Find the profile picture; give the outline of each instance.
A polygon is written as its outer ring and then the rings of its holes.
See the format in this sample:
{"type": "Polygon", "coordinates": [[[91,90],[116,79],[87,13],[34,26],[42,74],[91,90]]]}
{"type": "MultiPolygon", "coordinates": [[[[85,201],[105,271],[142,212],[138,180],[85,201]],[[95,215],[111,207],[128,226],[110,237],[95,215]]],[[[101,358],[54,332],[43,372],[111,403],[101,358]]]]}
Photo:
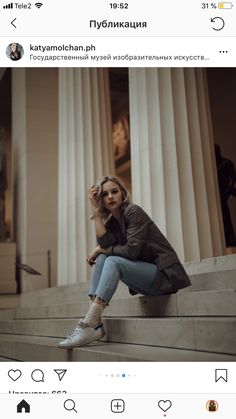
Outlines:
{"type": "Polygon", "coordinates": [[[10,44],[9,44],[6,51],[6,55],[13,61],[16,61],[21,59],[24,53],[24,51],[22,45],[18,43],[12,43],[10,44]]]}
{"type": "Polygon", "coordinates": [[[206,407],[209,412],[214,412],[218,410],[218,403],[214,400],[210,400],[206,403],[206,407]]]}

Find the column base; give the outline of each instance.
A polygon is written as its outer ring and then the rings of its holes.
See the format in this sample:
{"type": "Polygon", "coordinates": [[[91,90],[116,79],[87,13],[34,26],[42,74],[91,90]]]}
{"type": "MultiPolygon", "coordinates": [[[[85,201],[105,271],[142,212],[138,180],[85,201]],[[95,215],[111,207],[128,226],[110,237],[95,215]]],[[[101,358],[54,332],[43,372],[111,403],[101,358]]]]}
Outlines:
{"type": "Polygon", "coordinates": [[[16,259],[16,243],[5,243],[0,243],[0,294],[7,294],[11,293],[13,294],[17,292],[17,287],[15,275],[16,269],[15,265],[16,259]]]}

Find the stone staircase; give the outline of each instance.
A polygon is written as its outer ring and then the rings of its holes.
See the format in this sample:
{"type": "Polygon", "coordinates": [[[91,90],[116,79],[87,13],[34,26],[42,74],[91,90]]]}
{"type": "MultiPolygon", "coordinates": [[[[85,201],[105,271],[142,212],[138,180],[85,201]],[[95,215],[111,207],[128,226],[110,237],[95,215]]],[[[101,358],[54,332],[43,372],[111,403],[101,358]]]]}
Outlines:
{"type": "Polygon", "coordinates": [[[56,345],[76,324],[78,319],[84,315],[88,306],[87,290],[89,285],[84,283],[74,285],[35,291],[20,295],[18,307],[5,308],[0,309],[0,361],[18,360],[23,361],[236,361],[236,254],[187,264],[186,269],[192,280],[192,286],[173,295],[158,297],[150,297],[130,296],[125,286],[121,283],[110,305],[105,311],[104,324],[106,335],[102,341],[95,342],[85,347],[68,350],[58,349],[56,345]]]}

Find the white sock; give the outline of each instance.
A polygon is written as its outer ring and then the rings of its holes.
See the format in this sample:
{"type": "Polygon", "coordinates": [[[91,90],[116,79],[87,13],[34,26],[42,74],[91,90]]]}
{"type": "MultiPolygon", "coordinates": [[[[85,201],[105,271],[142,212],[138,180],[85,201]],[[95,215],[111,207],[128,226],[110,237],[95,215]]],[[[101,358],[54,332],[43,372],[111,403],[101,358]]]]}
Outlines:
{"type": "Polygon", "coordinates": [[[104,306],[93,301],[91,304],[89,309],[87,313],[82,321],[83,324],[90,327],[95,327],[100,324],[101,324],[101,321],[102,313],[105,307],[104,306]]]}

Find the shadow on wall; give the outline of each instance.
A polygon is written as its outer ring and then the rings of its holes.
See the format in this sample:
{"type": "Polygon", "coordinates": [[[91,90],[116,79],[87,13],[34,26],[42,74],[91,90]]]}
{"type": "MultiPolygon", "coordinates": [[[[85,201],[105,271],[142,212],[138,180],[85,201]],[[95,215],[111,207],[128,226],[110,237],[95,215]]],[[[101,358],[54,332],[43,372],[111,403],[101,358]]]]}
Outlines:
{"type": "Polygon", "coordinates": [[[228,247],[236,246],[236,239],[235,235],[229,207],[228,205],[228,201],[231,196],[236,198],[236,189],[235,185],[236,181],[236,173],[233,162],[229,159],[222,157],[220,146],[217,144],[215,144],[215,151],[218,181],[220,196],[222,212],[223,221],[225,237],[226,245],[228,247]]]}
{"type": "MultiPolygon", "coordinates": [[[[209,68],[206,70],[209,93],[209,97],[212,120],[214,142],[220,146],[221,152],[224,159],[231,159],[233,165],[236,167],[236,126],[235,122],[236,106],[236,68],[209,68]]],[[[229,211],[234,232],[236,232],[236,199],[232,194],[228,197],[227,206],[229,211]]]]}

